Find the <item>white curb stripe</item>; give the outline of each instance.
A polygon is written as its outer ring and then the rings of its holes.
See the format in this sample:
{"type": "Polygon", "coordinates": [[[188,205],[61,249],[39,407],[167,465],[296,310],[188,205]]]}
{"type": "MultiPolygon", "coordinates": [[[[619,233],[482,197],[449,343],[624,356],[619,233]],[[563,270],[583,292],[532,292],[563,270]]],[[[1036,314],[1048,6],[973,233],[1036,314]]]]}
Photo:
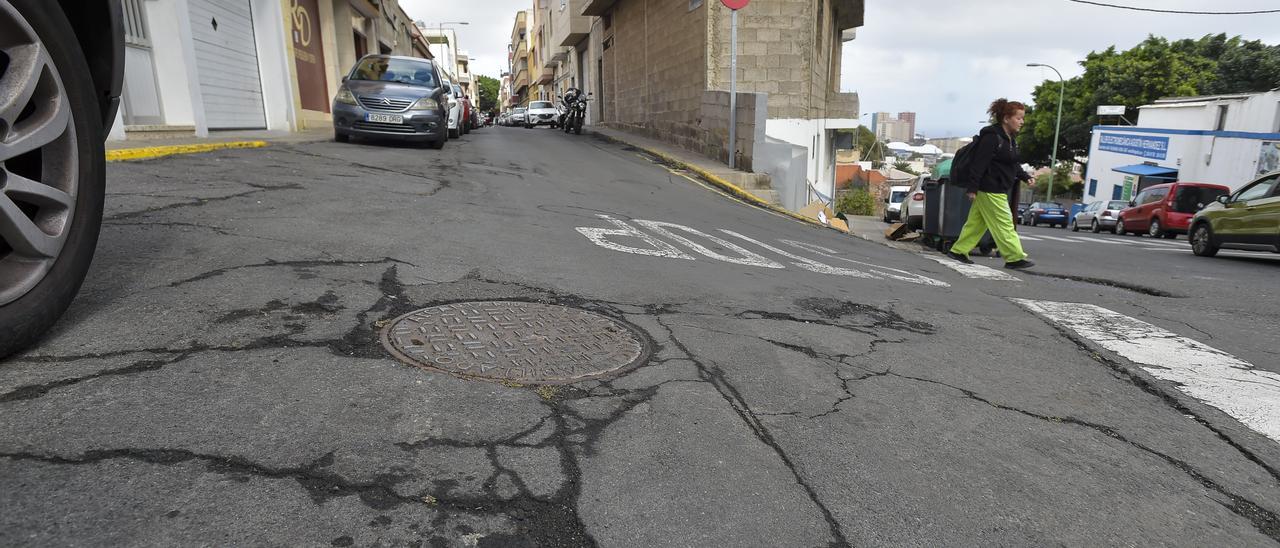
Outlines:
{"type": "Polygon", "coordinates": [[[1022,280],[1003,271],[977,264],[965,264],[953,259],[921,254],[924,257],[933,260],[959,273],[968,278],[975,279],[984,279],[991,280],[1021,282],[1022,280]]]}
{"type": "Polygon", "coordinates": [[[1027,300],[1013,298],[1014,302],[1051,322],[1072,330],[1080,336],[1137,364],[1154,377],[1171,382],[1180,390],[1188,395],[1225,412],[1254,430],[1276,441],[1280,441],[1280,375],[1267,371],[1255,369],[1252,365],[1227,353],[1144,322],[1095,305],[1027,300]]]}

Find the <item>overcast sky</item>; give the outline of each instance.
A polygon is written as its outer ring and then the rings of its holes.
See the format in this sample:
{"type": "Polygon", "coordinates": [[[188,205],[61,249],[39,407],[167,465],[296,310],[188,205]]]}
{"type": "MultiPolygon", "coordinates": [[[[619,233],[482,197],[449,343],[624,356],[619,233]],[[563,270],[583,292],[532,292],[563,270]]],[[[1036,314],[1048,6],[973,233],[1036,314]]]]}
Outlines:
{"type": "MultiPolygon", "coordinates": [[[[1043,80],[1057,78],[1051,69],[1024,67],[1031,61],[1055,66],[1066,79],[1084,72],[1078,63],[1091,51],[1101,51],[1112,45],[1126,50],[1153,34],[1170,38],[1188,38],[1223,32],[1273,44],[1280,43],[1280,15],[1224,16],[1161,15],[1077,4],[1062,0],[988,0],[974,1],[934,0],[866,0],[865,25],[858,29],[857,39],[845,45],[842,77],[844,90],[859,92],[863,113],[917,111],[917,131],[931,137],[972,135],[976,132],[990,102],[1000,96],[1029,102],[1034,87],[1043,80]]],[[[1278,0],[1108,0],[1108,3],[1172,10],[1242,11],[1280,8],[1278,0]]],[[[869,114],[862,123],[870,124],[869,114]]]]}
{"type": "MultiPolygon", "coordinates": [[[[845,45],[842,79],[844,91],[859,91],[863,113],[917,111],[917,131],[932,137],[975,134],[991,100],[1001,96],[1027,101],[1038,81],[1056,78],[1050,69],[1024,67],[1029,61],[1053,65],[1069,78],[1083,72],[1078,63],[1089,52],[1115,45],[1126,50],[1152,34],[1173,38],[1197,37],[1224,32],[1274,44],[1280,43],[1280,15],[1206,16],[1153,14],[1083,5],[1061,0],[866,0],[865,25],[858,29],[857,39],[845,45]]],[[[506,66],[506,47],[517,10],[532,8],[532,0],[399,0],[407,14],[432,26],[440,22],[468,21],[468,26],[455,26],[460,47],[472,54],[472,72],[497,77],[506,66]]],[[[1151,8],[1181,10],[1241,11],[1280,8],[1280,0],[1107,0],[1112,3],[1151,8]]]]}

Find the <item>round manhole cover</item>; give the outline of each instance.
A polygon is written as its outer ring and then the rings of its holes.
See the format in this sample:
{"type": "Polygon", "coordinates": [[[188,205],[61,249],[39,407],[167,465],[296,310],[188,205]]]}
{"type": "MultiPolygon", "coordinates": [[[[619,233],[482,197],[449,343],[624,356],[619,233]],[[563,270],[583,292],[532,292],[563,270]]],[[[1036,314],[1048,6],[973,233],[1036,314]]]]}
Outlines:
{"type": "Polygon", "coordinates": [[[504,301],[485,301],[452,304],[422,309],[396,318],[382,331],[382,342],[391,353],[406,363],[478,379],[536,384],[570,383],[619,373],[647,359],[649,352],[645,337],[633,326],[596,314],[564,306],[504,301]]]}

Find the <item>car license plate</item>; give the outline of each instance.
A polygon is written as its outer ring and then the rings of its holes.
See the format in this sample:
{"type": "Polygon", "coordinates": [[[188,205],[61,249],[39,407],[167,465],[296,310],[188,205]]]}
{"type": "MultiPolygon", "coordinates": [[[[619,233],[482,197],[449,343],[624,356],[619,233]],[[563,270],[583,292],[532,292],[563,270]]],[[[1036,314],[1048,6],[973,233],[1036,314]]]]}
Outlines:
{"type": "Polygon", "coordinates": [[[403,123],[403,116],[401,115],[380,114],[368,113],[366,116],[366,121],[371,122],[390,123],[394,123],[398,124],[403,123]]]}

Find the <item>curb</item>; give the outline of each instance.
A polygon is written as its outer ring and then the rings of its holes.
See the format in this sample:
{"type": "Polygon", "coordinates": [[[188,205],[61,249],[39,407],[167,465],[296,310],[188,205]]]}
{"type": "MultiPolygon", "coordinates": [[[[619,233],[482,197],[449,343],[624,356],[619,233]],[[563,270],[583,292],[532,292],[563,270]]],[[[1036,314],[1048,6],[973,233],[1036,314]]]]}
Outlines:
{"type": "Polygon", "coordinates": [[[111,150],[106,152],[106,161],[113,162],[145,160],[174,155],[200,153],[218,150],[258,148],[267,147],[268,143],[264,141],[241,141],[237,142],[208,143],[184,145],[172,145],[111,150]]]}
{"type": "Polygon", "coordinates": [[[654,156],[675,167],[688,170],[695,173],[709,183],[733,197],[749,204],[811,225],[828,229],[847,235],[853,235],[852,231],[847,232],[822,223],[818,220],[803,216],[759,198],[742,188],[697,166],[685,162],[660,151],[656,150],[609,135],[596,132],[596,135],[608,141],[633,147],[654,156]]]}

